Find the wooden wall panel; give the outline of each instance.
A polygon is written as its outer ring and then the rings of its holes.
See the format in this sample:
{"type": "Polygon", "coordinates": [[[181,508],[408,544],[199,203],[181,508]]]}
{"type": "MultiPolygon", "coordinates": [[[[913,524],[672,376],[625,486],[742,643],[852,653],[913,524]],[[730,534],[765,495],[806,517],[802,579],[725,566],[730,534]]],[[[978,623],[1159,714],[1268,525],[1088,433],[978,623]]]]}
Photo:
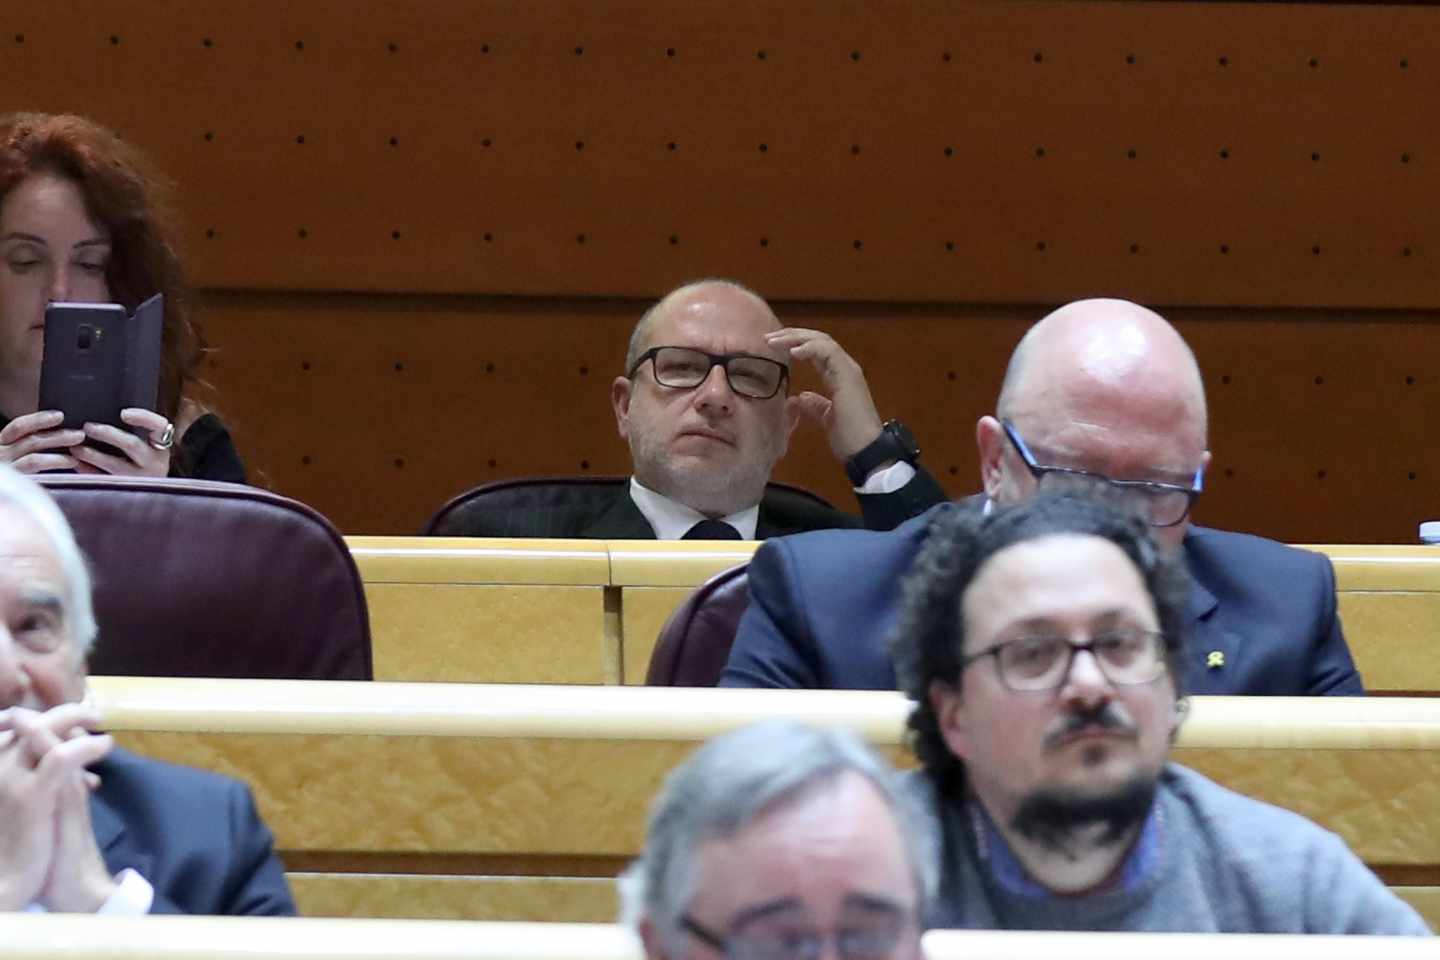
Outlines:
{"type": "MultiPolygon", "coordinates": [[[[972,421],[990,408],[1005,356],[1022,329],[1054,303],[1103,292],[1165,308],[1195,344],[1210,380],[1216,465],[1199,519],[1291,540],[1411,542],[1440,469],[1427,434],[1439,399],[1436,267],[1440,253],[1440,11],[1435,6],[860,0],[578,0],[403,3],[103,0],[32,5],[0,17],[0,79],[13,106],[86,111],[148,148],[178,182],[195,277],[212,292],[213,378],[258,479],[319,507],[350,533],[412,533],[447,495],[488,479],[542,472],[624,472],[627,462],[604,400],[629,326],[648,298],[697,275],[732,275],[777,300],[783,317],[832,329],[867,365],[884,413],[908,419],[952,494],[975,490],[972,421]]],[[[813,430],[799,439],[779,474],[849,505],[847,486],[813,430]]]]}
{"type": "MultiPolygon", "coordinates": [[[[628,451],[615,432],[607,392],[641,301],[537,301],[524,299],[227,294],[211,297],[210,328],[219,348],[209,372],[257,479],[320,508],[350,534],[413,534],[446,498],[478,482],[531,473],[627,473],[628,451]]],[[[1440,515],[1433,493],[1440,470],[1440,446],[1427,441],[1429,425],[1440,417],[1440,327],[1413,313],[1336,314],[1180,309],[1167,311],[1197,350],[1210,394],[1213,467],[1196,517],[1200,522],[1298,542],[1414,542],[1417,522],[1440,515]]],[[[776,303],[782,321],[830,330],[864,365],[883,415],[903,418],[920,437],[925,461],[954,496],[979,490],[972,425],[992,409],[1007,357],[1026,326],[1047,308],[776,303]]],[[[847,509],[855,508],[847,483],[817,429],[802,425],[776,476],[812,487],[847,509]]],[[[815,378],[800,370],[798,384],[813,387],[815,378]]]]}
{"type": "Polygon", "coordinates": [[[789,298],[1050,302],[1098,288],[1164,303],[1432,307],[1434,262],[1440,257],[1440,108],[1434,95],[1440,48],[1440,12],[1428,7],[1178,3],[631,0],[478,3],[320,0],[262,3],[114,0],[36,5],[6,13],[0,79],[16,104],[87,111],[149,145],[183,185],[201,280],[210,286],[645,296],[693,273],[735,274],[789,298]]]}

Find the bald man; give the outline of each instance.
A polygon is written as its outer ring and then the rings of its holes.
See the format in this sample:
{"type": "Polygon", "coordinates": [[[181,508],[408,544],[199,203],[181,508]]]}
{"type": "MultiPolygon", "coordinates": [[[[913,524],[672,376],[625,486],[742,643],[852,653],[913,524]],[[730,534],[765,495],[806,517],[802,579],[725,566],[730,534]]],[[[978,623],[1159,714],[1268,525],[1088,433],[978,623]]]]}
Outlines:
{"type": "Polygon", "coordinates": [[[859,519],[798,496],[782,496],[766,490],[773,468],[786,451],[791,433],[803,418],[819,425],[854,483],[866,527],[887,530],[944,497],[940,487],[917,463],[918,451],[902,426],[881,423],[861,368],[830,336],[815,330],[783,327],[766,301],[734,281],[710,279],[687,284],[666,295],[639,319],[630,338],[623,374],[613,381],[610,396],[619,434],[630,447],[634,474],[625,489],[599,491],[585,503],[498,512],[478,503],[464,506],[437,532],[450,535],[568,537],[611,539],[762,539],[810,530],[861,526],[859,519]],[[790,393],[791,362],[810,363],[819,374],[825,393],[790,393]]]}
{"type": "Polygon", "coordinates": [[[1161,548],[1182,551],[1194,581],[1188,602],[1184,689],[1191,694],[1274,695],[1363,694],[1363,689],[1336,616],[1333,572],[1327,557],[1251,536],[1192,526],[1187,521],[1210,461],[1204,389],[1194,355],[1173,327],[1155,312],[1127,301],[1096,299],[1070,303],[1045,317],[1025,334],[1011,358],[994,415],[981,417],[975,426],[984,495],[928,511],[888,533],[852,532],[807,535],[763,547],[749,569],[750,598],[721,685],[894,690],[897,681],[885,646],[898,614],[899,586],[939,510],[982,510],[1023,500],[1041,488],[1074,482],[1106,488],[1145,515],[1161,548]]]}

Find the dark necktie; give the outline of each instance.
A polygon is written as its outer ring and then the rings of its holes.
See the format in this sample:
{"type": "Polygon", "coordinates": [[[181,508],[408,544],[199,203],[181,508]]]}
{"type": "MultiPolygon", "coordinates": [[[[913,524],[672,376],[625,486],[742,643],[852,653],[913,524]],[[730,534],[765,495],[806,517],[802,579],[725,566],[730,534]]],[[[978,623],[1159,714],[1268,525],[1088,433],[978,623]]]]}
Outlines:
{"type": "Polygon", "coordinates": [[[681,539],[686,540],[738,540],[742,539],[738,530],[727,522],[717,520],[706,519],[697,523],[684,534],[681,539]]]}

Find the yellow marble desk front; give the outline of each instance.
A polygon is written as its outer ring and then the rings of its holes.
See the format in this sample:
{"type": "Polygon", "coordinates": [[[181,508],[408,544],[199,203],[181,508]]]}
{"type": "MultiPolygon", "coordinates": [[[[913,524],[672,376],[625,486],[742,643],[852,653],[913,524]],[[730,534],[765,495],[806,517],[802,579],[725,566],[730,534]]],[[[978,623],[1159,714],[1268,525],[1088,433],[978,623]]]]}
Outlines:
{"type": "Polygon", "coordinates": [[[607,628],[605,587],[528,584],[372,583],[365,585],[371,620],[375,679],[383,681],[417,681],[603,684],[619,676],[620,640],[607,628]]]}
{"type": "Polygon", "coordinates": [[[671,613],[689,597],[692,591],[691,587],[658,587],[630,586],[622,589],[620,600],[624,682],[628,685],[644,685],[649,664],[658,640],[658,635],[671,613]]]}
{"type": "Polygon", "coordinates": [[[401,919],[458,919],[478,921],[507,921],[604,923],[617,919],[620,902],[613,877],[438,876],[415,874],[400,874],[291,872],[287,875],[301,915],[313,917],[367,917],[401,919]]]}
{"type": "Polygon", "coordinates": [[[1310,547],[1329,556],[1335,569],[1338,608],[1346,638],[1368,692],[1440,695],[1440,547],[1405,545],[1322,545],[1310,547]]]}
{"type": "MultiPolygon", "coordinates": [[[[591,919],[604,900],[603,885],[559,880],[605,879],[640,850],[647,810],[663,778],[705,738],[763,716],[784,716],[853,728],[902,764],[909,759],[898,745],[907,705],[898,694],[881,692],[680,690],[647,688],[177,680],[105,677],[92,680],[93,698],[121,743],[148,756],[211,769],[248,781],[292,871],[338,874],[337,880],[307,880],[307,894],[329,911],[372,910],[386,887],[420,891],[419,880],[359,881],[359,874],[402,873],[441,880],[461,875],[477,881],[475,904],[463,907],[463,885],[442,885],[436,908],[492,917],[495,911],[574,910],[573,919],[591,919]],[[496,877],[528,878],[534,882],[506,888],[496,877]]],[[[1435,880],[1440,867],[1440,701],[1368,698],[1195,698],[1175,757],[1233,788],[1302,813],[1341,835],[1361,857],[1433,912],[1435,880]]]]}

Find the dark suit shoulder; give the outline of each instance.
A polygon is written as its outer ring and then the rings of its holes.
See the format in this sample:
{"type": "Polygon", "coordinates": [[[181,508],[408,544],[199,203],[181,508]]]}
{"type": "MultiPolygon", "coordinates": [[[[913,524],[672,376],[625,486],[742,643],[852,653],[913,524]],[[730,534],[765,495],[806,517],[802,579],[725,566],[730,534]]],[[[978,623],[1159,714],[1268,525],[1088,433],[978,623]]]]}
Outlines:
{"type": "Polygon", "coordinates": [[[860,528],[861,523],[859,519],[834,508],[793,494],[778,495],[772,491],[767,493],[760,503],[756,534],[757,540],[821,530],[860,528]]]}
{"type": "Polygon", "coordinates": [[[891,531],[849,530],[814,531],[768,541],[757,552],[749,570],[749,605],[743,614],[721,686],[862,689],[894,689],[894,675],[884,643],[895,620],[900,582],[924,541],[936,512],[954,508],[943,504],[891,531]]]}
{"type": "Polygon", "coordinates": [[[785,549],[795,551],[799,554],[820,556],[828,555],[847,565],[854,563],[852,551],[861,551],[867,557],[879,555],[912,553],[925,538],[933,518],[942,510],[951,509],[953,505],[948,502],[932,508],[892,529],[886,530],[875,530],[856,525],[840,528],[820,528],[785,537],[785,549]],[[845,554],[836,554],[837,549],[843,549],[845,554]]]}
{"type": "Polygon", "coordinates": [[[239,781],[212,772],[142,757],[120,748],[114,748],[109,755],[93,768],[101,778],[106,799],[113,803],[123,799],[144,797],[149,795],[164,796],[169,813],[178,807],[213,810],[212,804],[222,801],[226,794],[247,789],[239,781]]]}
{"type": "Polygon", "coordinates": [[[1238,590],[1271,589],[1286,581],[1277,578],[1296,577],[1314,582],[1318,587],[1333,589],[1333,577],[1328,558],[1319,553],[1294,547],[1261,536],[1193,526],[1184,539],[1184,551],[1192,576],[1213,592],[1222,593],[1231,588],[1238,590]]]}
{"type": "Polygon", "coordinates": [[[294,915],[295,907],[269,831],[259,817],[248,788],[239,781],[218,774],[144,758],[118,748],[93,768],[102,781],[92,800],[92,818],[107,866],[114,872],[133,867],[152,884],[156,896],[151,912],[223,915],[294,915]]]}
{"type": "Polygon", "coordinates": [[[1185,557],[1195,584],[1191,602],[1194,657],[1189,682],[1191,692],[1242,695],[1280,695],[1363,694],[1363,687],[1338,620],[1334,574],[1329,558],[1318,552],[1301,549],[1258,536],[1193,526],[1184,540],[1185,557]]]}

